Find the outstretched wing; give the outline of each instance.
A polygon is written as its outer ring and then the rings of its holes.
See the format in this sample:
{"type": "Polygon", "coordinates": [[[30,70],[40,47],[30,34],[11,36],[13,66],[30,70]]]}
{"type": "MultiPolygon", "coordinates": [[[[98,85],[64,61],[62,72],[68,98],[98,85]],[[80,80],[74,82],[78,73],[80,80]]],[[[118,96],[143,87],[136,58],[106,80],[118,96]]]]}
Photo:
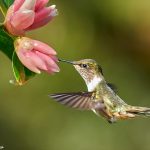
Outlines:
{"type": "Polygon", "coordinates": [[[61,93],[53,94],[49,95],[49,96],[62,104],[73,108],[77,108],[81,110],[89,110],[91,106],[92,100],[91,100],[93,92],[79,92],[75,93],[61,93]]]}

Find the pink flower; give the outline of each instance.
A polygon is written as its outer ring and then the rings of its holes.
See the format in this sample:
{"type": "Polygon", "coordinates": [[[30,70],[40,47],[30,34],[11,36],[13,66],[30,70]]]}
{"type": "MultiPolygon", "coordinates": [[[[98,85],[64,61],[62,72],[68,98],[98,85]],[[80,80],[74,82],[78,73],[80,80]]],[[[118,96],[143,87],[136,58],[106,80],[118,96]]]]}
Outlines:
{"type": "Polygon", "coordinates": [[[5,20],[5,26],[6,28],[11,34],[19,36],[24,35],[26,31],[32,30],[43,26],[53,19],[53,17],[57,15],[57,10],[55,7],[57,6],[53,5],[48,7],[45,7],[49,0],[15,0],[13,4],[8,10],[5,20]]]}
{"type": "Polygon", "coordinates": [[[22,64],[30,70],[34,72],[39,74],[42,71],[44,71],[51,74],[51,73],[55,72],[59,72],[59,68],[56,63],[58,61],[56,57],[56,53],[54,49],[50,47],[46,44],[36,40],[32,40],[32,39],[25,37],[21,37],[23,38],[18,38],[15,42],[14,46],[15,46],[16,53],[18,57],[22,64]]]}

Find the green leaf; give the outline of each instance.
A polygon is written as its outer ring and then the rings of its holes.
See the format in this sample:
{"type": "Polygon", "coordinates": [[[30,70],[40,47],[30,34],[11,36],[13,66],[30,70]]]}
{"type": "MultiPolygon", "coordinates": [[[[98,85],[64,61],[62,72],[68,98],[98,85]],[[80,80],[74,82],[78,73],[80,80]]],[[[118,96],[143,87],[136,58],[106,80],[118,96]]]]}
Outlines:
{"type": "Polygon", "coordinates": [[[7,9],[13,4],[14,0],[1,0],[4,4],[4,5],[7,9]]]}
{"type": "Polygon", "coordinates": [[[19,85],[22,85],[28,80],[36,74],[33,72],[32,72],[24,66],[22,65],[16,54],[16,52],[14,52],[13,55],[12,60],[12,64],[14,75],[16,80],[19,85]]]}
{"type": "Polygon", "coordinates": [[[14,42],[16,38],[11,36],[6,32],[4,27],[2,26],[0,26],[0,51],[2,51],[12,62],[13,71],[16,81],[18,85],[22,85],[32,77],[36,74],[34,73],[28,69],[24,66],[23,65],[18,58],[15,52],[14,47],[14,42]]]}
{"type": "Polygon", "coordinates": [[[7,12],[7,11],[9,7],[13,4],[14,0],[0,0],[0,9],[2,12],[5,17],[7,12]]]}
{"type": "Polygon", "coordinates": [[[14,49],[14,45],[13,42],[14,44],[14,39],[11,37],[9,35],[5,30],[3,26],[0,26],[0,49],[7,57],[8,55],[8,57],[11,61],[14,49]]]}

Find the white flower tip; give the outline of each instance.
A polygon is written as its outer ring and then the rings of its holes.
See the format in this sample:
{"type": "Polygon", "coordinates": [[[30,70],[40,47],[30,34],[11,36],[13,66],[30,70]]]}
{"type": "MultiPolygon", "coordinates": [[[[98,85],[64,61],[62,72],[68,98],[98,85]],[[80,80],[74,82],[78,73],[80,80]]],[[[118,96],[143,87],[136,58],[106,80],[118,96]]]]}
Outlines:
{"type": "Polygon", "coordinates": [[[60,69],[58,68],[52,69],[53,71],[53,72],[59,73],[57,72],[60,72],[60,69]]]}
{"type": "Polygon", "coordinates": [[[61,72],[59,71],[61,70],[57,70],[53,72],[58,73],[61,72]]]}
{"type": "Polygon", "coordinates": [[[35,72],[38,74],[41,74],[41,71],[39,70],[35,72]]]}
{"type": "Polygon", "coordinates": [[[39,70],[35,72],[38,74],[41,74],[41,71],[39,70]]]}
{"type": "Polygon", "coordinates": [[[56,7],[56,5],[51,5],[50,7],[51,9],[55,9],[56,7]]]}
{"type": "Polygon", "coordinates": [[[58,15],[58,11],[59,10],[55,9],[50,12],[50,16],[54,17],[58,15]]]}

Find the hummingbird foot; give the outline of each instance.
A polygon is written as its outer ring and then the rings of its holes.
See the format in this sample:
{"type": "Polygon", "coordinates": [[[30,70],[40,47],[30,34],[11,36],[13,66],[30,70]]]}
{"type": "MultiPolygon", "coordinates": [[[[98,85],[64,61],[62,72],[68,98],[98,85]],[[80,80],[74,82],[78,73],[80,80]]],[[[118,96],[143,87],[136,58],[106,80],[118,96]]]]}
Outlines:
{"type": "Polygon", "coordinates": [[[117,122],[117,118],[115,117],[113,117],[107,120],[109,122],[107,123],[113,124],[111,123],[116,123],[117,122]]]}

